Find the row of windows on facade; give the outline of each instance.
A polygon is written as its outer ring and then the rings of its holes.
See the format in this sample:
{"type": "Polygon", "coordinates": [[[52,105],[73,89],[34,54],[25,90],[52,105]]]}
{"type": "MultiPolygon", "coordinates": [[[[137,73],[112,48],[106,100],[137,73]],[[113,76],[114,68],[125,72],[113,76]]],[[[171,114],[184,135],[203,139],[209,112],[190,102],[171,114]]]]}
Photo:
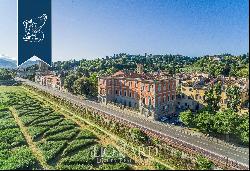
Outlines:
{"type": "MultiPolygon", "coordinates": [[[[159,109],[159,110],[168,112],[173,110],[173,104],[160,105],[160,101],[158,104],[159,106],[156,107],[159,109]]],[[[142,102],[142,103],[149,106],[150,107],[152,107],[153,106],[150,99],[149,100],[147,105],[144,98],[142,102]]]]}
{"type": "MultiPolygon", "coordinates": [[[[164,102],[163,103],[167,101],[174,100],[175,100],[175,96],[173,94],[170,98],[170,94],[168,94],[167,98],[164,94],[163,98],[160,97],[162,96],[158,97],[158,103],[164,102]]],[[[137,96],[136,92],[135,94],[134,92],[134,96],[132,96],[132,92],[130,90],[128,94],[127,95],[127,91],[124,91],[124,96],[134,98],[138,97],[137,96]]],[[[119,93],[117,89],[115,92],[116,95],[120,95],[121,97],[123,95],[121,90],[120,92],[119,90],[119,93]]],[[[105,94],[105,90],[100,90],[100,94],[105,94]]],[[[148,101],[151,101],[150,95],[148,98],[148,101]]],[[[111,90],[108,90],[108,94],[111,94],[110,91],[111,90]]]]}
{"type": "MultiPolygon", "coordinates": [[[[173,95],[171,99],[169,94],[166,99],[166,96],[162,97],[164,98],[158,97],[158,104],[159,104],[163,103],[168,102],[171,100],[173,101],[175,99],[173,95]]],[[[151,97],[148,97],[148,104],[146,104],[146,98],[144,98],[142,99],[142,103],[146,105],[151,105],[152,103],[151,97]]]]}
{"type": "MultiPolygon", "coordinates": [[[[120,90],[118,94],[118,89],[117,91],[116,89],[115,94],[118,95],[122,96],[122,91],[120,90]]],[[[132,92],[130,91],[129,90],[128,97],[132,97],[132,92]]],[[[124,96],[127,96],[127,92],[125,89],[124,94],[124,96]]],[[[165,101],[166,97],[164,94],[163,100],[164,98],[163,102],[167,101],[166,100],[165,101]]],[[[138,97],[137,96],[137,93],[134,93],[134,98],[138,97]]],[[[170,101],[170,94],[168,94],[168,101],[170,101]]],[[[174,96],[172,94],[172,100],[174,100],[174,96]]],[[[110,90],[108,90],[108,94],[110,94],[110,90]]]]}
{"type": "MultiPolygon", "coordinates": [[[[113,85],[117,86],[115,85],[120,85],[121,87],[123,86],[123,82],[124,82],[124,86],[129,85],[127,86],[132,87],[133,83],[134,82],[135,88],[139,87],[138,86],[138,82],[136,81],[132,81],[128,81],[128,84],[126,80],[122,81],[124,80],[115,80],[115,84],[113,85]]],[[[166,83],[163,84],[163,90],[166,90],[168,86],[168,90],[170,90],[171,87],[170,82],[169,80],[168,84],[166,83]]],[[[147,84],[148,88],[148,90],[149,92],[154,89],[154,85],[147,84]]],[[[141,85],[141,89],[144,90],[145,90],[145,88],[146,84],[142,83],[141,85]]],[[[162,84],[159,84],[158,87],[158,91],[161,91],[162,84]]],[[[108,80],[108,85],[111,86],[112,84],[112,80],[108,80]]],[[[172,90],[175,89],[175,85],[176,84],[172,83],[172,90]]],[[[105,84],[105,81],[102,82],[105,84]]]]}
{"type": "MultiPolygon", "coordinates": [[[[164,102],[162,103],[166,102],[166,98],[168,102],[169,101],[172,99],[173,101],[175,98],[175,97],[173,94],[170,99],[170,94],[169,93],[167,97],[164,95],[162,100],[161,97],[158,97],[158,103],[164,102]]],[[[117,89],[116,91],[116,95],[118,95],[122,96],[122,91],[119,91],[119,94],[117,89]]],[[[150,96],[148,97],[149,105],[151,104],[151,97],[150,96]]],[[[129,90],[128,97],[132,97],[132,94],[129,90]]],[[[124,91],[124,96],[127,96],[127,91],[124,91]]],[[[137,96],[136,92],[135,94],[134,92],[134,97],[132,98],[136,98],[137,96]]],[[[143,101],[145,105],[145,98],[143,98],[143,101]]]]}
{"type": "Polygon", "coordinates": [[[204,101],[205,100],[205,96],[200,95],[196,94],[195,97],[193,95],[189,96],[188,96],[184,94],[179,95],[181,94],[179,94],[177,98],[182,99],[189,99],[202,100],[204,101]]]}

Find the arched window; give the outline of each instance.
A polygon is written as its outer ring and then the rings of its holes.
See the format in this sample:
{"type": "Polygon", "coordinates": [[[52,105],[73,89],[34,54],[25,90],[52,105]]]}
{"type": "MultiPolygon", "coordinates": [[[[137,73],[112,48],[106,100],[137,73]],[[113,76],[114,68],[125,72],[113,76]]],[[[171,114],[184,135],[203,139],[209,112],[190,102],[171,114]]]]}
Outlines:
{"type": "Polygon", "coordinates": [[[166,83],[164,83],[163,88],[164,92],[166,89],[166,83]]]}
{"type": "Polygon", "coordinates": [[[148,97],[148,105],[151,106],[151,97],[148,97]]]}

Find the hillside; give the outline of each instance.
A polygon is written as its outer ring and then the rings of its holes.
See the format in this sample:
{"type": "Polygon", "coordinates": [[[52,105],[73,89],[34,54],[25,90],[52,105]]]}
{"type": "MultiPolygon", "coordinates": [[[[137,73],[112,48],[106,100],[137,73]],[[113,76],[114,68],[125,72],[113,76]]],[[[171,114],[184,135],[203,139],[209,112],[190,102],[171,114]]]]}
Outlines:
{"type": "Polygon", "coordinates": [[[210,56],[205,56],[201,58],[192,64],[187,66],[186,67],[182,69],[182,71],[187,72],[193,72],[195,71],[208,73],[211,75],[216,77],[216,76],[220,75],[238,77],[248,77],[249,75],[249,53],[238,56],[234,56],[229,54],[210,56]]]}
{"type": "Polygon", "coordinates": [[[14,60],[3,57],[0,56],[0,68],[11,69],[16,68],[16,61],[14,60]]]}

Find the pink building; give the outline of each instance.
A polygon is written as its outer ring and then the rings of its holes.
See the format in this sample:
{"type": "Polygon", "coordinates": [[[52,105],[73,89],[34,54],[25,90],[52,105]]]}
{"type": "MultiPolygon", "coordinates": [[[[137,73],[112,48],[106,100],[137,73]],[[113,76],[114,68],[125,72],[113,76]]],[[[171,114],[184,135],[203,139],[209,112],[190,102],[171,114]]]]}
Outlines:
{"type": "Polygon", "coordinates": [[[103,103],[113,102],[121,104],[125,106],[131,107],[136,109],[140,111],[140,113],[146,117],[157,120],[160,117],[173,114],[175,112],[176,90],[176,80],[173,78],[164,76],[158,73],[156,74],[147,74],[143,73],[143,69],[141,65],[137,65],[137,73],[133,72],[129,72],[119,71],[111,76],[103,77],[98,78],[98,100],[103,103]]]}

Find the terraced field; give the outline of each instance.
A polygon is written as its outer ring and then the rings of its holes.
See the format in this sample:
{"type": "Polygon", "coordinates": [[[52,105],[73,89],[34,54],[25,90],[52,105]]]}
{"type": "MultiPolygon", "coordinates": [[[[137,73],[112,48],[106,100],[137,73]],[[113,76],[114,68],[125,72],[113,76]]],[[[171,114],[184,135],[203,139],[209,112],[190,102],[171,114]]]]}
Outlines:
{"type": "Polygon", "coordinates": [[[123,161],[129,161],[129,157],[118,151],[114,146],[110,145],[105,146],[101,144],[99,138],[91,131],[81,127],[71,120],[58,113],[52,108],[47,106],[37,99],[30,96],[24,91],[10,88],[0,88],[0,140],[0,169],[103,169],[127,169],[131,168],[131,164],[123,161]]]}
{"type": "Polygon", "coordinates": [[[1,129],[0,136],[0,168],[1,170],[16,169],[39,169],[40,167],[38,164],[38,162],[32,153],[31,149],[29,148],[25,139],[20,129],[12,115],[10,111],[6,108],[2,108],[1,110],[0,108],[0,131],[1,129]]]}

